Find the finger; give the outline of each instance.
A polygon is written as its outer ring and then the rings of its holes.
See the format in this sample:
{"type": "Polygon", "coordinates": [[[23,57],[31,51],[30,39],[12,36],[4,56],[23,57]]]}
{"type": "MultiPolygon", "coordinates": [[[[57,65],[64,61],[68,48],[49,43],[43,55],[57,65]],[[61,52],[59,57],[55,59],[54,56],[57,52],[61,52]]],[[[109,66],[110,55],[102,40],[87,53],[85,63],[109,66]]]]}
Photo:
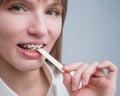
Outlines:
{"type": "Polygon", "coordinates": [[[81,76],[83,72],[88,65],[89,64],[82,64],[78,69],[77,71],[76,69],[76,71],[72,78],[72,90],[75,91],[79,89],[80,84],[81,80],[81,76]]]}
{"type": "Polygon", "coordinates": [[[63,67],[62,69],[66,72],[76,71],[79,67],[79,66],[83,64],[82,62],[78,62],[80,63],[68,64],[64,66],[63,67]]]}
{"type": "Polygon", "coordinates": [[[71,77],[70,73],[64,72],[63,75],[63,82],[65,86],[69,93],[73,92],[72,91],[71,88],[72,86],[72,82],[71,84],[72,80],[72,75],[71,77]]]}
{"type": "Polygon", "coordinates": [[[98,64],[98,62],[95,62],[89,65],[88,66],[84,71],[82,74],[82,85],[85,86],[87,85],[89,81],[91,76],[96,73],[98,64]]]}
{"type": "Polygon", "coordinates": [[[102,69],[98,69],[95,74],[92,75],[96,77],[102,77],[100,78],[105,77],[106,77],[104,71],[102,69]]]}
{"type": "Polygon", "coordinates": [[[114,64],[109,61],[106,61],[101,64],[99,65],[98,66],[99,69],[103,69],[106,68],[108,71],[108,79],[115,80],[116,80],[117,76],[117,68],[114,64]]]}

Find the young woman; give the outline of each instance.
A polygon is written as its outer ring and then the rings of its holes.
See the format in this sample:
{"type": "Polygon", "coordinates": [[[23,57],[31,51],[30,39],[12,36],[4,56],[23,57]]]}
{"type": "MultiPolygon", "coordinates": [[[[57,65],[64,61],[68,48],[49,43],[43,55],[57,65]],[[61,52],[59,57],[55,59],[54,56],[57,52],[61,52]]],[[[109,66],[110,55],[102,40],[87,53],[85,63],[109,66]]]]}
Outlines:
{"type": "Polygon", "coordinates": [[[96,62],[91,64],[87,64],[82,62],[71,64],[69,64],[63,67],[64,73],[58,72],[53,65],[46,61],[45,57],[41,54],[36,51],[27,48],[26,46],[41,46],[58,60],[60,61],[61,48],[62,32],[65,17],[67,8],[67,0],[0,0],[0,57],[0,96],[115,96],[116,88],[116,83],[117,69],[115,65],[108,61],[106,61],[100,64],[96,62]],[[105,67],[108,71],[107,77],[104,73],[103,70],[105,67]],[[75,71],[75,75],[71,76],[70,72],[75,71]],[[82,82],[82,88],[79,88],[81,80],[82,82]]]}

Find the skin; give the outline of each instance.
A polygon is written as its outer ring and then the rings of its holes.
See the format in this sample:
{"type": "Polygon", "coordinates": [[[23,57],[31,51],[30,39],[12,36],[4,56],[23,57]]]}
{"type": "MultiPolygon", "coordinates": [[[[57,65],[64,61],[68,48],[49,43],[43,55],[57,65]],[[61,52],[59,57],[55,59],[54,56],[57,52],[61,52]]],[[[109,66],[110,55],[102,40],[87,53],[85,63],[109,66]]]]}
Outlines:
{"type": "Polygon", "coordinates": [[[114,64],[109,61],[104,61],[104,62],[100,64],[101,63],[95,62],[91,64],[88,64],[80,62],[81,63],[70,64],[66,66],[63,67],[63,69],[65,72],[63,73],[64,79],[64,83],[66,86],[66,87],[70,94],[70,96],[116,96],[116,82],[117,72],[117,68],[114,64]],[[104,74],[103,69],[105,69],[106,68],[108,72],[105,76],[105,72],[104,74]],[[76,71],[74,75],[72,77],[70,73],[72,71],[76,71]],[[79,89],[80,81],[82,82],[82,87],[80,88],[79,89]]]}
{"type": "MultiPolygon", "coordinates": [[[[1,46],[0,53],[0,74],[1,78],[5,81],[10,88],[15,91],[18,95],[23,96],[45,96],[50,86],[44,74],[41,69],[40,69],[45,59],[43,56],[33,56],[34,53],[32,53],[32,56],[27,56],[20,51],[17,45],[17,44],[22,43],[43,44],[47,45],[43,48],[47,51],[50,52],[55,42],[58,38],[61,32],[62,23],[61,10],[62,10],[60,5],[55,5],[57,6],[53,6],[54,0],[50,0],[43,2],[43,0],[19,0],[21,1],[12,0],[12,2],[0,7],[0,48],[1,46]],[[51,14],[51,10],[52,8],[52,12],[51,14]],[[32,81],[37,81],[35,82],[32,81]]],[[[82,62],[71,64],[69,64],[63,67],[64,73],[63,72],[64,81],[63,81],[70,95],[71,96],[115,96],[116,88],[117,67],[112,63],[108,61],[106,61],[100,64],[97,62],[91,64],[87,64],[82,62]],[[104,75],[103,69],[107,68],[108,72],[107,76],[104,75]],[[81,79],[83,87],[79,89],[78,87],[80,83],[81,79]],[[75,71],[75,73],[72,77],[70,73],[71,71],[75,71]]]]}
{"type": "Polygon", "coordinates": [[[61,3],[57,5],[54,5],[55,1],[53,0],[49,0],[45,2],[41,0],[19,0],[21,1],[12,0],[12,2],[0,7],[0,48],[1,46],[0,53],[0,75],[3,80],[18,94],[21,96],[41,96],[45,95],[49,87],[49,84],[41,69],[39,68],[42,66],[43,62],[46,59],[42,56],[34,56],[34,53],[30,53],[30,56],[26,55],[18,48],[17,44],[21,43],[30,44],[45,44],[45,45],[44,49],[49,52],[52,48],[55,42],[59,36],[61,32],[62,23],[61,10],[62,12],[61,3]],[[32,82],[35,81],[37,82],[32,82]],[[28,90],[23,90],[26,89],[28,90]]]}

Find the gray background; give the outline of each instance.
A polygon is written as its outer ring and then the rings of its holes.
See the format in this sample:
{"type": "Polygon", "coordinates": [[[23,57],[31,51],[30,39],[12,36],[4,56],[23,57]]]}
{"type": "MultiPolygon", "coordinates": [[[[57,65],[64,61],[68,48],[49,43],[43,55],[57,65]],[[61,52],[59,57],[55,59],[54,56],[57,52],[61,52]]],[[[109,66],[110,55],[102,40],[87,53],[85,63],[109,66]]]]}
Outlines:
{"type": "MultiPolygon", "coordinates": [[[[71,63],[81,61],[89,63],[92,63],[93,61],[97,61],[101,62],[105,60],[109,60],[116,64],[118,66],[118,70],[119,70],[120,66],[120,0],[68,0],[69,3],[67,16],[64,29],[63,43],[63,47],[62,62],[66,64],[69,63],[71,63]]],[[[118,71],[117,85],[117,96],[120,96],[120,91],[118,91],[119,88],[120,90],[120,71],[118,71]]]]}

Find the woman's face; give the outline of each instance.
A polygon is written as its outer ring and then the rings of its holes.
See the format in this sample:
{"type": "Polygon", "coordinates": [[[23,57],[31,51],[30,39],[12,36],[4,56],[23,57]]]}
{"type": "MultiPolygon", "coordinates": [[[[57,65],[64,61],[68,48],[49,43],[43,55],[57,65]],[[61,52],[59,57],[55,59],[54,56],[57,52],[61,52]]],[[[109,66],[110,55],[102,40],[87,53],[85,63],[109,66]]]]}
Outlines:
{"type": "Polygon", "coordinates": [[[7,3],[3,6],[0,6],[0,52],[0,63],[9,66],[13,66],[17,69],[22,71],[38,69],[42,64],[42,63],[45,59],[42,55],[37,52],[32,50],[28,50],[25,46],[41,45],[43,46],[44,44],[44,49],[49,52],[52,48],[55,42],[59,36],[61,32],[62,22],[62,7],[61,2],[54,3],[57,1],[53,0],[11,0],[11,1],[7,3]]]}

